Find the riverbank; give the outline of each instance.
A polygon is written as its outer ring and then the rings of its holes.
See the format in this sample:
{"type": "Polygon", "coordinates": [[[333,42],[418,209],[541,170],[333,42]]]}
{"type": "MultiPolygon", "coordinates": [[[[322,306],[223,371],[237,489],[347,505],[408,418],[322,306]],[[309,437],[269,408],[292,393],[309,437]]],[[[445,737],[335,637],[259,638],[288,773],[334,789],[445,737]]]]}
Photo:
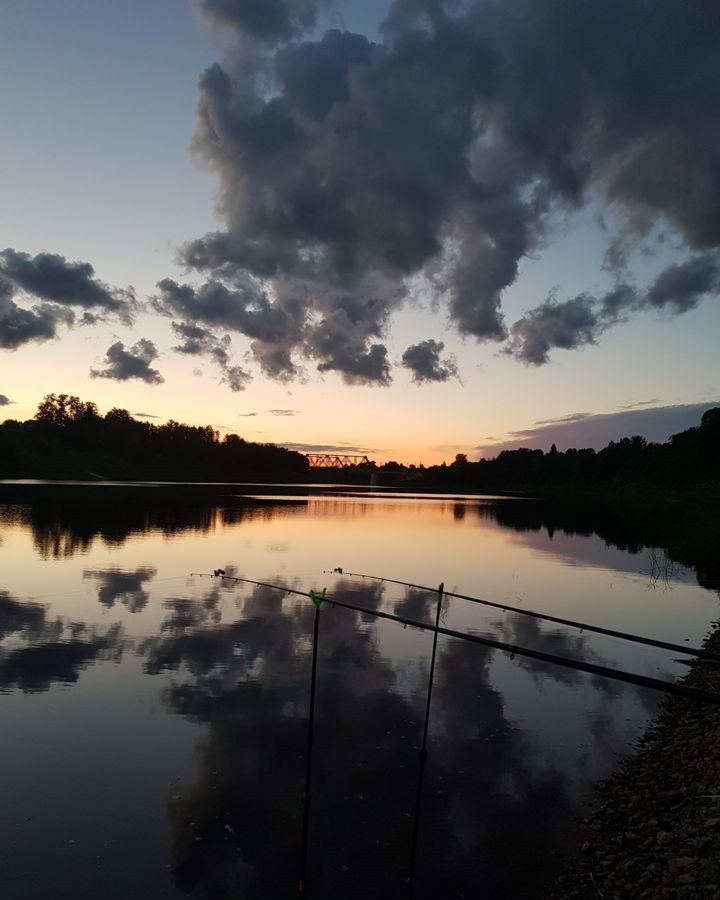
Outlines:
{"type": "MultiPolygon", "coordinates": [[[[673,698],[665,702],[663,712],[641,740],[638,751],[621,765],[616,773],[596,787],[598,804],[583,823],[586,834],[580,857],[560,879],[548,896],[552,900],[625,900],[666,898],[714,900],[720,897],[720,708],[673,698]]],[[[694,687],[720,692],[720,664],[697,660],[684,682],[694,687]]],[[[720,629],[715,628],[704,645],[720,656],[720,629]]]]}

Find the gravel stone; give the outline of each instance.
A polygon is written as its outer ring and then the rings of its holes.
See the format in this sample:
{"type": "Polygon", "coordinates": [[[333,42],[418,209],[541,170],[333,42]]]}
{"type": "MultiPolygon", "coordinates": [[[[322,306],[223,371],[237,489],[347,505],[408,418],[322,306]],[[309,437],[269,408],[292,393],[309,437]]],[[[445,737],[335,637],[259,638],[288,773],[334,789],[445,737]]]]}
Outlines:
{"type": "MultiPolygon", "coordinates": [[[[720,707],[676,697],[665,700],[661,714],[644,735],[635,754],[620,764],[610,778],[595,787],[600,802],[579,827],[593,840],[583,843],[582,850],[546,895],[544,900],[636,900],[640,898],[660,898],[720,900],[720,781],[720,707]]],[[[692,664],[683,683],[720,694],[720,664],[700,659],[692,664]]],[[[720,658],[720,630],[716,627],[705,641],[705,648],[720,658]]]]}

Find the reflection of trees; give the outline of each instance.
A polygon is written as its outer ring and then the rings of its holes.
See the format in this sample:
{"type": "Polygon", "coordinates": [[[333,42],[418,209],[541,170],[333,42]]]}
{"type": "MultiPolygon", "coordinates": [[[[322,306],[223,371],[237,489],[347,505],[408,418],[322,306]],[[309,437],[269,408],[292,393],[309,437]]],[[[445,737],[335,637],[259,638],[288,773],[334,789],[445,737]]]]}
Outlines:
{"type": "MultiPolygon", "coordinates": [[[[166,604],[170,614],[160,634],[141,646],[147,672],[176,671],[175,681],[164,697],[171,710],[209,727],[199,749],[197,780],[183,788],[170,803],[169,814],[173,832],[173,874],[178,887],[197,898],[293,897],[297,874],[302,803],[312,606],[288,600],[266,588],[255,588],[243,602],[242,619],[226,626],[216,622],[217,597],[214,591],[198,599],[175,598],[166,604]]],[[[568,818],[568,794],[561,772],[535,772],[531,746],[505,718],[502,698],[488,683],[492,652],[456,641],[442,641],[431,734],[434,739],[427,773],[417,897],[460,897],[484,883],[489,896],[530,897],[555,865],[549,851],[568,818]]],[[[319,671],[309,873],[313,895],[319,898],[393,896],[405,890],[426,674],[419,674],[418,694],[402,695],[392,690],[397,673],[377,651],[377,625],[361,615],[327,605],[321,611],[319,671]]],[[[353,601],[373,609],[383,600],[383,587],[352,584],[353,601]]],[[[428,605],[434,596],[406,597],[404,603],[428,605]]]]}
{"type": "Polygon", "coordinates": [[[31,528],[37,553],[42,559],[71,557],[88,551],[96,539],[110,545],[120,545],[133,535],[155,532],[168,536],[189,532],[206,533],[222,525],[235,525],[258,518],[270,518],[278,514],[287,515],[304,508],[298,504],[280,508],[273,504],[227,496],[226,489],[214,495],[211,488],[187,486],[180,492],[175,488],[74,486],[33,486],[32,491],[3,488],[0,500],[4,504],[5,520],[31,528]]]}
{"type": "Polygon", "coordinates": [[[620,504],[578,504],[523,501],[508,501],[495,504],[477,504],[476,509],[477,516],[497,522],[500,526],[519,532],[547,530],[550,536],[558,530],[568,535],[598,536],[608,544],[628,553],[638,554],[645,549],[663,548],[667,559],[695,570],[699,584],[706,589],[720,590],[720,557],[717,552],[720,541],[720,518],[705,511],[699,514],[691,508],[669,505],[650,508],[620,504]]]}
{"type": "Polygon", "coordinates": [[[36,603],[19,601],[5,592],[0,592],[0,693],[16,689],[31,693],[45,691],[55,683],[72,684],[77,682],[81,671],[97,660],[119,660],[127,644],[121,626],[115,625],[102,632],[84,623],[68,621],[62,618],[48,619],[46,608],[36,603]]]}
{"type": "MultiPolygon", "coordinates": [[[[87,551],[98,538],[111,545],[120,545],[133,535],[155,532],[168,536],[189,532],[205,533],[219,527],[239,525],[246,521],[293,515],[329,516],[368,515],[368,506],[355,500],[314,500],[299,496],[296,500],[229,496],[226,487],[186,486],[181,491],[176,487],[83,487],[39,486],[24,490],[2,486],[3,520],[31,527],[40,558],[63,558],[87,551]]],[[[700,586],[720,590],[720,559],[716,551],[720,541],[720,518],[707,515],[700,516],[673,507],[646,509],[616,505],[574,505],[524,500],[475,504],[475,514],[519,533],[546,530],[549,535],[559,531],[568,535],[598,536],[608,544],[635,555],[647,548],[662,548],[668,560],[695,569],[700,586]]],[[[448,502],[438,506],[457,520],[468,505],[448,502]]],[[[426,510],[428,501],[415,501],[418,510],[426,510]]],[[[403,510],[415,509],[408,500],[403,500],[403,510]]]]}

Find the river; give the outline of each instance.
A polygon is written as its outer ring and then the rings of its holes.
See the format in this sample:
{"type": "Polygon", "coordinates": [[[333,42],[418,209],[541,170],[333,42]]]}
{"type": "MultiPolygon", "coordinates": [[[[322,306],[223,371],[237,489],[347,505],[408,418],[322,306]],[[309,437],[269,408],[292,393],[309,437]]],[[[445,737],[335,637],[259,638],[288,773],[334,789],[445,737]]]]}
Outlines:
{"type": "MultiPolygon", "coordinates": [[[[298,896],[314,607],[309,599],[233,580],[242,577],[302,591],[327,589],[328,597],[418,620],[432,622],[436,594],[331,571],[337,568],[444,588],[501,603],[698,647],[718,611],[717,584],[702,565],[681,564],[655,532],[625,519],[554,512],[532,500],[453,495],[423,495],[337,486],[155,485],[0,483],[0,897],[7,900],[168,900],[172,898],[287,898],[298,896]]],[[[658,693],[441,636],[433,685],[414,882],[416,898],[537,898],[576,848],[576,825],[594,784],[629,752],[658,708],[658,693]]],[[[312,900],[406,897],[432,634],[326,604],[321,607],[306,889],[312,900]]],[[[446,597],[441,622],[451,628],[672,681],[688,671],[678,655],[446,597]]]]}

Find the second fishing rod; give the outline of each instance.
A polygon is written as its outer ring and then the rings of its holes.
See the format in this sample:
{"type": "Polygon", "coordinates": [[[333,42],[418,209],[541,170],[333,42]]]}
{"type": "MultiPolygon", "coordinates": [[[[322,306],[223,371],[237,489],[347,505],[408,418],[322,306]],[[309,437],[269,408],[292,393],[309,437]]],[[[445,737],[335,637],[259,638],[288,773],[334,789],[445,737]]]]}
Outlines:
{"type": "MultiPolygon", "coordinates": [[[[556,616],[506,604],[446,590],[444,595],[505,612],[511,612],[542,621],[546,621],[585,631],[658,648],[713,661],[720,662],[720,657],[707,650],[674,643],[556,616]]],[[[366,579],[393,584],[421,591],[434,592],[437,588],[382,576],[352,572],[339,567],[332,570],[324,570],[325,574],[337,574],[349,577],[366,579]]]]}

